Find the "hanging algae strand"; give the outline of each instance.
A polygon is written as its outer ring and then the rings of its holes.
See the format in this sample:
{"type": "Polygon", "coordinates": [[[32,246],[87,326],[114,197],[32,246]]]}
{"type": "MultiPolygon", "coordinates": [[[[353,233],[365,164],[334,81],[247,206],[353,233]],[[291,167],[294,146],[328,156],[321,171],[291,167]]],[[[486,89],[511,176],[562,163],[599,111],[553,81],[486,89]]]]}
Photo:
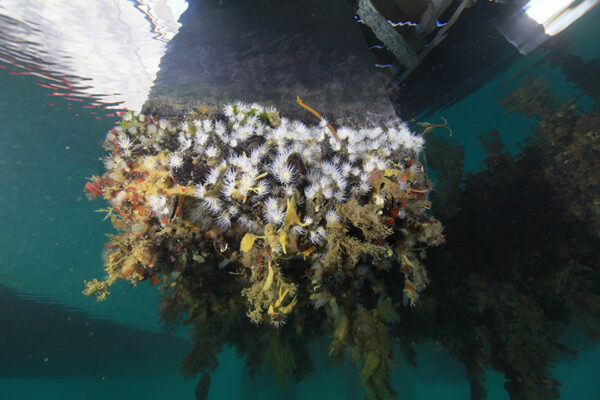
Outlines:
{"type": "Polygon", "coordinates": [[[322,124],[326,125],[337,142],[339,140],[336,132],[330,123],[325,120],[318,112],[304,103],[298,95],[297,97],[297,102],[299,105],[307,110],[317,117],[321,122],[322,124]]]}
{"type": "MultiPolygon", "coordinates": [[[[411,132],[406,124],[396,119],[366,126],[345,126],[337,122],[337,133],[329,124],[330,138],[324,125],[308,125],[279,115],[275,109],[256,104],[234,103],[214,111],[203,107],[176,118],[160,118],[160,108],[144,114],[125,113],[121,122],[107,133],[104,145],[109,154],[103,159],[107,172],[93,178],[85,185],[89,198],[101,197],[109,203],[105,213],[119,233],[111,236],[104,255],[106,279],[87,282],[84,293],[104,299],[113,283],[121,279],[135,285],[145,280],[165,291],[166,309],[186,310],[188,321],[198,321],[198,330],[213,326],[223,329],[242,320],[254,324],[257,334],[265,329],[282,328],[286,333],[270,343],[302,342],[308,321],[324,325],[313,329],[313,333],[336,329],[331,357],[338,357],[345,346],[358,342],[361,360],[377,360],[377,369],[365,368],[366,387],[386,379],[388,349],[372,355],[364,333],[372,323],[384,337],[386,324],[393,323],[394,310],[405,296],[407,304],[416,305],[420,291],[428,284],[427,272],[419,260],[424,248],[442,242],[441,225],[429,212],[427,179],[419,159],[425,139],[411,132]],[[372,295],[363,297],[369,290],[376,296],[399,297],[398,301],[386,303],[387,315],[373,309],[372,295]],[[382,321],[382,315],[393,316],[382,321]]],[[[298,99],[298,103],[323,121],[321,115],[298,99]]],[[[273,354],[284,354],[276,348],[273,354]]]]}

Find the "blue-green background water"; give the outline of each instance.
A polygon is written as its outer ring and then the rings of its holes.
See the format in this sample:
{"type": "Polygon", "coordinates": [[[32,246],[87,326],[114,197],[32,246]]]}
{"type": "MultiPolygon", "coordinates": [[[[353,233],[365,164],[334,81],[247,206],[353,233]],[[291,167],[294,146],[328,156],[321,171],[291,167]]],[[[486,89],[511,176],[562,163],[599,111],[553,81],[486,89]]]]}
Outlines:
{"type": "MultiPolygon", "coordinates": [[[[59,305],[78,313],[151,332],[162,332],[156,311],[158,303],[156,289],[144,283],[132,291],[123,285],[116,288],[106,302],[99,303],[82,295],[83,281],[97,276],[102,267],[101,250],[112,227],[95,210],[104,207],[100,201],[90,202],[84,196],[83,188],[87,177],[103,172],[101,138],[115,124],[116,118],[91,114],[76,102],[48,95],[49,91],[37,85],[35,77],[24,75],[11,75],[9,68],[2,68],[0,76],[0,283],[19,293],[22,298],[59,305]]],[[[53,369],[55,361],[43,347],[28,355],[34,374],[10,375],[11,365],[2,365],[3,374],[0,378],[0,399],[141,399],[192,399],[196,382],[184,380],[178,373],[177,361],[183,353],[180,340],[186,336],[183,329],[177,335],[162,341],[161,345],[173,350],[172,357],[165,357],[163,350],[131,341],[131,347],[148,355],[160,357],[151,368],[131,360],[115,359],[97,368],[94,374],[85,378],[51,377],[44,369],[53,369]],[[114,370],[122,371],[115,377],[114,370]]],[[[526,66],[526,73],[544,77],[551,81],[551,88],[563,97],[576,98],[582,107],[589,107],[590,102],[583,92],[567,82],[559,70],[552,69],[546,64],[533,68],[544,53],[539,52],[522,60],[455,105],[428,118],[435,122],[443,115],[452,127],[455,139],[464,146],[466,170],[479,170],[484,154],[477,135],[498,127],[505,142],[514,153],[536,121],[504,112],[498,104],[498,95],[507,88],[499,85],[506,80],[513,81],[516,74],[526,66]]],[[[304,382],[280,387],[265,375],[251,381],[245,371],[243,362],[232,349],[225,349],[219,358],[220,364],[211,381],[210,399],[304,399],[308,398],[347,399],[362,399],[358,376],[351,362],[341,368],[329,364],[326,355],[327,337],[324,342],[314,344],[316,369],[312,378],[304,382]]],[[[433,342],[419,348],[419,369],[413,369],[401,361],[394,373],[394,387],[400,391],[402,399],[467,399],[469,391],[463,367],[435,346],[433,342]]],[[[587,350],[574,360],[564,360],[555,367],[555,375],[562,382],[561,393],[564,399],[600,399],[600,389],[596,381],[600,367],[600,350],[580,341],[587,350]]],[[[571,52],[586,61],[600,56],[600,26],[600,10],[596,9],[568,30],[571,52]]],[[[491,370],[487,376],[489,399],[507,399],[502,377],[491,370]]],[[[37,325],[34,314],[18,316],[27,328],[48,333],[49,338],[64,327],[37,325]]],[[[0,304],[0,312],[6,313],[11,304],[0,304]]],[[[14,345],[3,338],[0,330],[1,346],[14,345]]],[[[88,334],[95,333],[92,323],[88,334]]]]}

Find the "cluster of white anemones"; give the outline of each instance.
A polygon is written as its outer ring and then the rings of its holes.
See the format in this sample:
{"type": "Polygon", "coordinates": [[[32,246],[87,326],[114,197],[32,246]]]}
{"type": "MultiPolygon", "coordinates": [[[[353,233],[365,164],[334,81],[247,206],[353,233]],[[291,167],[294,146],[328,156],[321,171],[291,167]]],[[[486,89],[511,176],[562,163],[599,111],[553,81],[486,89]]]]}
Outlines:
{"type": "MultiPolygon", "coordinates": [[[[256,104],[249,105],[238,103],[226,105],[223,110],[224,119],[200,119],[183,123],[177,127],[165,120],[147,124],[143,134],[134,127],[116,129],[114,138],[124,157],[129,157],[137,146],[155,149],[153,153],[144,153],[140,162],[146,170],[154,170],[160,163],[170,169],[174,176],[181,168],[188,168],[192,160],[200,161],[207,171],[200,180],[186,183],[193,186],[198,202],[188,215],[205,229],[215,225],[224,232],[237,222],[247,231],[259,234],[267,222],[280,226],[284,220],[287,200],[295,196],[298,204],[308,201],[319,201],[320,216],[305,214],[303,224],[293,227],[295,234],[308,234],[313,243],[320,244],[326,236],[325,226],[339,219],[334,206],[348,200],[349,196],[360,197],[370,193],[369,176],[373,171],[402,168],[402,158],[413,158],[422,150],[424,139],[412,133],[404,122],[396,120],[368,128],[355,129],[348,127],[337,128],[337,139],[332,133],[325,119],[313,126],[279,117],[275,111],[256,104]],[[159,161],[152,156],[168,149],[168,156],[159,161]]],[[[161,194],[150,194],[146,200],[149,208],[160,217],[171,213],[174,201],[161,194]]]]}

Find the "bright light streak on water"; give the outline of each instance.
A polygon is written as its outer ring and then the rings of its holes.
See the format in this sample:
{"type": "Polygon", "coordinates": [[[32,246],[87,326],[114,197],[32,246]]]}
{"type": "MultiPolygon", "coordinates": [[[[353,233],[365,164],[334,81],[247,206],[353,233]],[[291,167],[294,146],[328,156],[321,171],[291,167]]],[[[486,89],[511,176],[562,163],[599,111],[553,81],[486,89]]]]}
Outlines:
{"type": "MultiPolygon", "coordinates": [[[[159,62],[166,50],[168,42],[174,37],[180,26],[177,20],[187,7],[186,0],[133,0],[127,1],[87,0],[83,2],[66,2],[59,0],[3,0],[0,6],[0,68],[10,69],[13,75],[33,75],[39,79],[38,84],[49,91],[49,96],[58,96],[70,101],[86,103],[85,108],[126,109],[139,110],[146,99],[159,68],[159,62]]],[[[109,115],[115,111],[106,110],[109,115]]]]}
{"type": "Polygon", "coordinates": [[[559,33],[594,7],[600,3],[598,0],[584,0],[577,2],[573,0],[530,0],[523,8],[529,17],[538,23],[543,25],[546,34],[553,36],[559,33]]]}

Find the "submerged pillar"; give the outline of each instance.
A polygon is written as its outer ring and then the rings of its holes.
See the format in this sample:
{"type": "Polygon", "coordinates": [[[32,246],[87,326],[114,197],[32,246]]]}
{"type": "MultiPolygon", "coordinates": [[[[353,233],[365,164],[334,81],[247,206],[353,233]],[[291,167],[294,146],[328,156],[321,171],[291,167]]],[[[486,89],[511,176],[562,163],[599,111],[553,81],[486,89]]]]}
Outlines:
{"type": "Polygon", "coordinates": [[[325,335],[333,337],[328,354],[339,361],[352,349],[361,371],[361,381],[369,398],[393,397],[388,368],[393,364],[392,342],[387,325],[398,321],[397,308],[415,305],[429,278],[422,262],[424,248],[442,243],[442,224],[429,214],[429,183],[420,156],[425,140],[396,118],[385,89],[374,73],[374,66],[349,3],[342,1],[194,1],[182,18],[183,25],[161,63],[161,70],[142,114],[127,113],[105,139],[107,173],[95,177],[85,186],[90,196],[109,200],[108,216],[121,234],[113,235],[105,250],[105,279],[87,282],[85,293],[105,299],[112,284],[123,279],[134,285],[146,280],[164,291],[160,315],[173,325],[184,321],[191,325],[194,348],[185,358],[181,369],[189,376],[203,374],[196,392],[197,400],[208,397],[210,374],[218,365],[216,355],[228,344],[247,356],[249,367],[267,366],[278,379],[304,379],[313,371],[308,346],[325,335]]]}
{"type": "Polygon", "coordinates": [[[240,0],[228,1],[194,0],[181,18],[182,26],[161,62],[160,70],[150,95],[150,104],[166,102],[182,109],[194,107],[200,102],[205,105],[216,107],[237,101],[254,102],[275,107],[283,114],[290,117],[306,117],[306,112],[296,105],[296,96],[300,96],[311,106],[326,113],[329,118],[345,118],[368,112],[387,117],[395,116],[394,111],[382,82],[375,73],[375,65],[354,15],[354,6],[347,0],[306,0],[296,1],[240,0]]]}

